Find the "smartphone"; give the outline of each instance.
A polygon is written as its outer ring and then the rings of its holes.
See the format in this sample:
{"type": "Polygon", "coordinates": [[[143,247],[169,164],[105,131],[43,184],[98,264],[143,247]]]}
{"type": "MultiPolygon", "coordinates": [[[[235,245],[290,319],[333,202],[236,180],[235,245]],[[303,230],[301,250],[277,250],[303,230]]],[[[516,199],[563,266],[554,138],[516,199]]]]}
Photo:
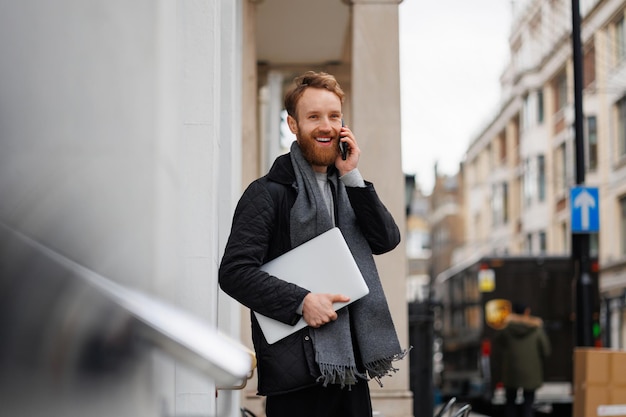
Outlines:
{"type": "MultiPolygon", "coordinates": [[[[341,141],[341,136],[339,136],[339,147],[341,154],[342,160],[346,160],[347,158],[348,147],[347,143],[341,141]]],[[[346,126],[345,125],[343,119],[342,120],[342,127],[346,126]]]]}

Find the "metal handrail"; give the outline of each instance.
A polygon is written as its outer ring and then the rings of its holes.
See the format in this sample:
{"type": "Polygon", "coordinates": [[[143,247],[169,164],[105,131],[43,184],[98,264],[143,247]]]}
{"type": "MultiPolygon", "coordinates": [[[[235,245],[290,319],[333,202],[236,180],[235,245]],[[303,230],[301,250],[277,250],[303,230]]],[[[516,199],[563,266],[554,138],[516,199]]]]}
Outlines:
{"type": "MultiPolygon", "coordinates": [[[[96,292],[98,296],[90,296],[89,300],[96,299],[105,304],[110,315],[99,320],[103,322],[112,317],[129,317],[125,322],[124,329],[133,329],[144,342],[165,352],[177,361],[211,378],[217,386],[229,387],[246,380],[256,365],[256,359],[253,353],[243,345],[229,338],[197,317],[185,311],[147,294],[128,288],[108,279],[54,251],[20,232],[14,230],[0,222],[0,243],[24,260],[24,264],[38,260],[49,265],[61,266],[63,273],[57,279],[62,281],[62,287],[71,284],[80,289],[79,293],[96,292]]],[[[38,282],[42,279],[47,280],[46,275],[26,277],[17,272],[7,277],[9,282],[19,286],[21,282],[38,282]]],[[[86,302],[81,305],[94,310],[81,312],[82,318],[95,312],[96,307],[86,302]]],[[[18,301],[13,302],[17,309],[22,308],[18,301]]],[[[111,335],[103,334],[104,338],[111,335]]],[[[99,328],[94,331],[104,331],[99,328]]]]}
{"type": "Polygon", "coordinates": [[[230,390],[243,390],[247,385],[248,381],[252,378],[254,374],[254,370],[256,367],[256,356],[254,352],[250,351],[249,352],[252,358],[252,362],[251,369],[247,376],[236,383],[232,385],[224,386],[216,386],[216,390],[220,391],[221,390],[225,391],[230,390]]]}

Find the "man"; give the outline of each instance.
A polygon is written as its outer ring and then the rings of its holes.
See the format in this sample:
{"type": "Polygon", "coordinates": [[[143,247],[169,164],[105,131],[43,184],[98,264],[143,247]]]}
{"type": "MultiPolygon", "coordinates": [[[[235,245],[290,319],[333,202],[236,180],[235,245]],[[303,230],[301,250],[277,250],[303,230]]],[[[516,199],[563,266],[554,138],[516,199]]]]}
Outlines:
{"type": "Polygon", "coordinates": [[[513,303],[512,314],[509,314],[505,320],[505,327],[497,333],[494,339],[494,359],[500,365],[502,374],[496,375],[497,381],[502,381],[505,389],[506,395],[505,417],[515,417],[517,412],[516,401],[518,390],[523,388],[523,400],[522,413],[523,417],[530,417],[534,416],[533,407],[535,395],[535,390],[543,384],[543,368],[545,358],[550,355],[551,347],[549,340],[543,329],[543,323],[540,318],[531,316],[531,309],[520,303],[513,303]]]}
{"type": "MultiPolygon", "coordinates": [[[[246,189],[235,210],[232,228],[219,271],[219,284],[224,291],[253,311],[291,325],[303,317],[307,327],[271,345],[267,343],[252,313],[252,336],[258,363],[258,393],[266,396],[266,413],[268,417],[294,416],[305,417],[362,417],[373,416],[367,379],[381,377],[397,370],[391,364],[406,354],[400,347],[372,255],[388,252],[398,245],[401,236],[393,218],[378,197],[371,183],[364,181],[357,167],[361,152],[354,134],[348,127],[342,127],[342,104],[344,93],[333,76],[324,73],[308,72],[294,80],[294,84],[285,97],[288,125],[296,137],[289,153],[278,157],[267,175],[255,181],[246,189]],[[371,291],[363,298],[335,312],[332,303],[349,301],[345,295],[314,293],[261,271],[261,265],[333,227],[339,226],[371,291]],[[339,140],[346,143],[348,151],[344,160],[339,150],[339,140]]],[[[319,261],[325,262],[321,253],[319,261]]]]}

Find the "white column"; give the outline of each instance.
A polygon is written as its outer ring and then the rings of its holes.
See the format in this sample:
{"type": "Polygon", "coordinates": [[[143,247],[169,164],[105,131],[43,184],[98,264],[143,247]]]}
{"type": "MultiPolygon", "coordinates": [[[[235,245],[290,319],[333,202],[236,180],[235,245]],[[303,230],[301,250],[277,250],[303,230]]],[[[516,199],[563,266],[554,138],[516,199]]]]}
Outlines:
{"type": "MultiPolygon", "coordinates": [[[[393,215],[404,236],[405,228],[404,198],[404,175],[402,171],[401,148],[398,1],[382,1],[354,0],[353,5],[353,40],[351,97],[353,120],[352,127],[362,151],[360,169],[365,178],[373,182],[380,196],[393,215]]],[[[408,316],[405,292],[406,288],[407,264],[404,239],[400,246],[390,253],[376,258],[384,288],[402,347],[408,348],[408,316]]],[[[374,410],[386,417],[412,416],[412,394],[409,389],[409,366],[408,357],[397,363],[400,371],[391,378],[383,378],[384,388],[371,384],[374,410]]]]}

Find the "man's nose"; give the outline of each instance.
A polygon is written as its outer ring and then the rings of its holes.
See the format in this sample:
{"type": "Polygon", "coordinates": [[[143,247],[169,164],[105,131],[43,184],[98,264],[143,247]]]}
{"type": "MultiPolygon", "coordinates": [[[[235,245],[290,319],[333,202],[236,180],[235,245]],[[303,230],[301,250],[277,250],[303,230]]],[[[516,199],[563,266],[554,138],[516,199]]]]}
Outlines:
{"type": "Polygon", "coordinates": [[[323,131],[328,131],[332,130],[332,124],[330,118],[326,117],[322,117],[321,119],[320,117],[320,129],[325,130],[323,131]]]}

